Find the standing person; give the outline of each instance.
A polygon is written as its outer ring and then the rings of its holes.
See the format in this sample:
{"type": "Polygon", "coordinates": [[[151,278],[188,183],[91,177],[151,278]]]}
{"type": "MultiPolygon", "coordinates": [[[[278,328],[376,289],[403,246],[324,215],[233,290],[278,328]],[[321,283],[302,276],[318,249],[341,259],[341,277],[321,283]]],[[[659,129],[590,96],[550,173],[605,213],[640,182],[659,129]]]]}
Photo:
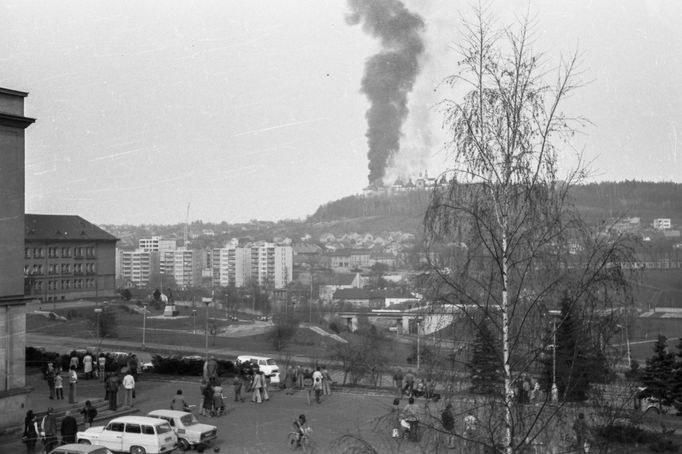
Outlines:
{"type": "Polygon", "coordinates": [[[68,378],[69,376],[69,400],[68,400],[70,404],[76,403],[76,386],[78,379],[76,366],[72,365],[70,367],[68,378]]]}
{"type": "Polygon", "coordinates": [[[315,395],[315,401],[319,404],[321,403],[320,398],[322,393],[322,389],[323,375],[318,365],[315,371],[312,376],[313,380],[313,387],[315,395]]]}
{"type": "Polygon", "coordinates": [[[243,386],[243,382],[240,376],[240,374],[238,374],[233,378],[234,400],[236,402],[244,402],[244,398],[241,393],[242,388],[243,386]]]}
{"type": "Polygon", "coordinates": [[[254,373],[253,377],[252,388],[252,402],[262,403],[262,396],[261,394],[263,386],[262,381],[263,377],[260,372],[254,373]]]}
{"type": "Polygon", "coordinates": [[[61,433],[62,441],[61,439],[62,444],[72,443],[76,443],[76,435],[78,431],[78,424],[76,418],[72,416],[70,410],[66,410],[64,417],[62,418],[60,431],[61,433]]]}
{"type": "Polygon", "coordinates": [[[294,394],[294,384],[296,380],[295,373],[293,368],[290,364],[287,369],[285,377],[285,390],[286,388],[285,394],[290,395],[294,394]]]}
{"type": "Polygon", "coordinates": [[[125,376],[124,376],[122,384],[125,391],[124,398],[124,406],[133,407],[133,400],[135,396],[135,381],[134,377],[130,368],[125,376]]]}
{"type": "Polygon", "coordinates": [[[448,402],[441,415],[441,422],[443,427],[447,434],[447,446],[450,450],[454,448],[454,436],[453,434],[455,422],[453,413],[452,412],[452,404],[448,402]]]}
{"type": "Polygon", "coordinates": [[[474,453],[479,451],[479,445],[477,441],[477,419],[472,413],[468,413],[464,418],[464,434],[465,452],[470,453],[474,453]]]}
{"type": "Polygon", "coordinates": [[[57,435],[57,421],[52,407],[48,407],[46,414],[43,418],[41,424],[41,431],[44,435],[43,441],[45,450],[48,453],[57,446],[58,442],[57,435]]]}
{"type": "Polygon", "coordinates": [[[50,394],[49,395],[49,399],[55,399],[55,378],[56,372],[54,366],[52,362],[48,362],[47,369],[45,374],[49,389],[50,394]]]}
{"type": "Polygon", "coordinates": [[[86,428],[92,427],[93,422],[95,417],[97,416],[97,412],[96,408],[92,406],[90,400],[86,400],[84,408],[80,412],[83,416],[86,428]]]}
{"type": "Polygon", "coordinates": [[[115,411],[116,411],[118,406],[117,397],[118,390],[120,386],[120,381],[118,377],[115,373],[110,373],[107,379],[106,386],[109,402],[109,409],[115,411]]]}
{"type": "Polygon", "coordinates": [[[102,381],[106,381],[106,357],[104,353],[100,353],[97,362],[98,360],[98,365],[99,375],[102,381]]]}
{"type": "Polygon", "coordinates": [[[54,385],[55,396],[57,400],[62,400],[64,399],[63,388],[63,379],[61,374],[61,370],[56,370],[55,373],[53,380],[54,381],[54,385]]]}
{"type": "Polygon", "coordinates": [[[205,385],[203,393],[203,407],[204,415],[210,415],[212,411],[213,407],[213,380],[205,385]]]}
{"type": "Polygon", "coordinates": [[[205,393],[207,385],[207,381],[202,377],[201,381],[200,382],[200,394],[201,398],[199,408],[199,415],[204,416],[206,416],[205,403],[205,393]]]}
{"type": "Polygon", "coordinates": [[[209,381],[218,377],[217,368],[218,370],[217,360],[216,362],[215,356],[211,355],[209,359],[204,363],[203,371],[203,375],[206,380],[209,381]]]}
{"type": "Polygon", "coordinates": [[[313,377],[311,372],[306,368],[303,373],[303,386],[306,392],[308,406],[312,405],[311,404],[311,397],[313,385],[313,377]]]}
{"type": "Polygon", "coordinates": [[[36,419],[34,414],[32,410],[28,410],[24,422],[24,429],[22,437],[26,446],[26,454],[35,454],[35,446],[38,439],[38,432],[36,419]]]}
{"type": "Polygon", "coordinates": [[[137,378],[138,370],[138,360],[136,354],[130,353],[128,358],[127,361],[127,365],[129,373],[136,379],[137,378]]]}
{"type": "Polygon", "coordinates": [[[322,372],[323,376],[323,394],[326,395],[331,395],[331,386],[332,378],[326,366],[323,366],[322,372]]]}
{"type": "Polygon", "coordinates": [[[303,370],[300,365],[297,365],[295,370],[296,382],[299,389],[303,389],[303,370]]]}
{"type": "Polygon", "coordinates": [[[589,428],[585,419],[584,413],[580,412],[574,424],[573,429],[576,435],[576,440],[578,452],[583,453],[589,452],[588,432],[589,428]]]}
{"type": "Polygon", "coordinates": [[[93,359],[89,351],[88,351],[84,357],[83,359],[83,363],[84,375],[86,379],[91,379],[93,374],[93,359]]]}
{"type": "Polygon", "coordinates": [[[397,368],[393,376],[393,383],[396,389],[396,394],[399,399],[402,395],[403,389],[403,376],[402,372],[400,368],[397,368]]]}
{"type": "Polygon", "coordinates": [[[70,359],[69,370],[72,366],[75,367],[77,370],[79,366],[79,359],[75,351],[73,352],[72,353],[70,359]]]}
{"type": "Polygon", "coordinates": [[[216,378],[213,381],[214,384],[212,388],[213,390],[213,394],[212,398],[213,402],[213,410],[216,416],[219,416],[225,413],[225,405],[224,401],[223,388],[220,382],[216,378]]]}
{"type": "Polygon", "coordinates": [[[264,375],[264,372],[259,370],[259,373],[261,377],[261,382],[262,386],[261,389],[262,397],[263,401],[269,401],[269,398],[268,389],[270,381],[269,377],[264,375]]]}
{"type": "Polygon", "coordinates": [[[404,386],[403,390],[405,395],[406,395],[411,398],[414,387],[414,385],[415,377],[411,370],[408,370],[404,377],[404,386]]]}

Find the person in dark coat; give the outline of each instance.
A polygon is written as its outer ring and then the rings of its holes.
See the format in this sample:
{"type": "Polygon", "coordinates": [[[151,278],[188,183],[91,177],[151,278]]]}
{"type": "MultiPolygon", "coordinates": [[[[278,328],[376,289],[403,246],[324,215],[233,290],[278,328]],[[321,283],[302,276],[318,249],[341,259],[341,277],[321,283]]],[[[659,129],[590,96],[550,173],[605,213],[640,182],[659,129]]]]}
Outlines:
{"type": "Polygon", "coordinates": [[[48,410],[41,423],[41,429],[44,433],[44,442],[45,451],[49,453],[53,449],[57,446],[58,442],[57,435],[57,422],[56,417],[54,413],[54,410],[51,406],[48,410]]]}
{"type": "Polygon", "coordinates": [[[78,431],[78,424],[76,418],[72,416],[70,411],[67,410],[61,422],[61,430],[62,444],[72,443],[76,443],[76,435],[78,431]]]}
{"type": "Polygon", "coordinates": [[[32,410],[28,410],[26,415],[24,423],[24,431],[22,437],[26,445],[26,454],[35,454],[35,449],[36,443],[38,439],[38,435],[36,425],[36,419],[34,414],[32,410]]]}
{"type": "Polygon", "coordinates": [[[447,432],[448,436],[448,448],[454,448],[454,437],[453,433],[455,424],[454,416],[452,412],[452,404],[448,403],[443,411],[441,415],[441,422],[445,431],[447,432]]]}

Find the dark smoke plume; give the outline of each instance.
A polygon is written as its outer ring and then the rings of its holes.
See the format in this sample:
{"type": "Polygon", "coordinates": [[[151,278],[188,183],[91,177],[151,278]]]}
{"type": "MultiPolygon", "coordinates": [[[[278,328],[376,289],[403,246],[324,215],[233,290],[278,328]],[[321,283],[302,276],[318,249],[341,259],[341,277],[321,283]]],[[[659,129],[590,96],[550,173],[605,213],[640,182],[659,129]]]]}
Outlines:
{"type": "Polygon", "coordinates": [[[367,96],[371,104],[366,114],[368,125],[366,136],[368,140],[369,176],[369,183],[381,184],[389,158],[399,150],[402,124],[407,115],[407,95],[412,89],[419,70],[419,57],[424,48],[421,36],[424,24],[420,16],[410,13],[399,0],[348,0],[351,11],[347,18],[347,22],[352,25],[362,22],[364,31],[373,35],[381,40],[382,50],[367,60],[361,89],[367,96]]]}

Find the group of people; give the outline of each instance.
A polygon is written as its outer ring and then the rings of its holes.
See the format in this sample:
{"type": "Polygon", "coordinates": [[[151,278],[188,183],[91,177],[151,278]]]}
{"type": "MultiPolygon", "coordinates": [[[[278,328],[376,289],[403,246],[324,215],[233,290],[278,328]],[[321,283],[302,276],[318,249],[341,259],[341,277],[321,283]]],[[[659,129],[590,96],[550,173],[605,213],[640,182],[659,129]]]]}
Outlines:
{"type": "Polygon", "coordinates": [[[308,405],[311,405],[314,394],[314,399],[319,405],[321,402],[321,396],[331,395],[332,390],[331,387],[332,379],[330,374],[326,367],[322,366],[317,366],[313,372],[310,368],[303,368],[299,365],[295,368],[292,366],[288,366],[284,380],[285,394],[292,396],[296,389],[306,390],[308,405]]]}
{"type": "Polygon", "coordinates": [[[421,377],[417,377],[410,369],[403,375],[402,369],[396,369],[392,378],[397,397],[401,398],[402,396],[413,397],[424,397],[428,399],[438,396],[435,392],[435,383],[430,377],[425,380],[421,377]]]}
{"type": "MultiPolygon", "coordinates": [[[[64,400],[64,379],[63,372],[61,367],[55,367],[54,362],[48,362],[45,372],[45,377],[47,381],[49,389],[49,398],[51,399],[64,400]]],[[[69,403],[76,403],[76,385],[78,381],[78,376],[76,368],[72,363],[69,368],[66,377],[69,386],[68,397],[69,403]]]]}
{"type": "MultiPolygon", "coordinates": [[[[38,441],[42,442],[44,452],[48,453],[59,444],[76,443],[76,437],[78,430],[78,422],[72,414],[70,410],[66,410],[59,425],[59,429],[56,415],[54,409],[50,406],[42,418],[38,419],[32,410],[28,410],[24,422],[24,430],[22,436],[22,440],[26,447],[26,454],[35,454],[38,441]]],[[[97,415],[97,411],[88,399],[80,412],[83,416],[84,423],[87,427],[91,427],[94,419],[97,415]]]]}

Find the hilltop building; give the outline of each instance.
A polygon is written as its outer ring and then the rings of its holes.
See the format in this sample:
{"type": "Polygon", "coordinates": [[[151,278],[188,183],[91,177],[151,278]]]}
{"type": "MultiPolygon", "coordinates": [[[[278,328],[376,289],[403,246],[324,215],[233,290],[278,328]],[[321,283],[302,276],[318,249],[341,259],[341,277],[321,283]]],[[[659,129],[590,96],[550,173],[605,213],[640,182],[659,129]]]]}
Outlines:
{"type": "Polygon", "coordinates": [[[3,378],[0,382],[0,432],[12,427],[21,426],[26,411],[27,395],[31,390],[26,387],[25,370],[26,300],[24,294],[24,277],[22,271],[22,265],[24,260],[25,210],[25,129],[36,120],[24,116],[24,99],[28,93],[0,88],[0,183],[0,244],[0,350],[2,357],[0,364],[0,374],[3,378]]]}
{"type": "Polygon", "coordinates": [[[117,238],[79,216],[71,215],[57,215],[25,214],[25,238],[24,259],[25,295],[46,302],[52,302],[114,295],[116,290],[115,281],[115,254],[117,238]]]}

